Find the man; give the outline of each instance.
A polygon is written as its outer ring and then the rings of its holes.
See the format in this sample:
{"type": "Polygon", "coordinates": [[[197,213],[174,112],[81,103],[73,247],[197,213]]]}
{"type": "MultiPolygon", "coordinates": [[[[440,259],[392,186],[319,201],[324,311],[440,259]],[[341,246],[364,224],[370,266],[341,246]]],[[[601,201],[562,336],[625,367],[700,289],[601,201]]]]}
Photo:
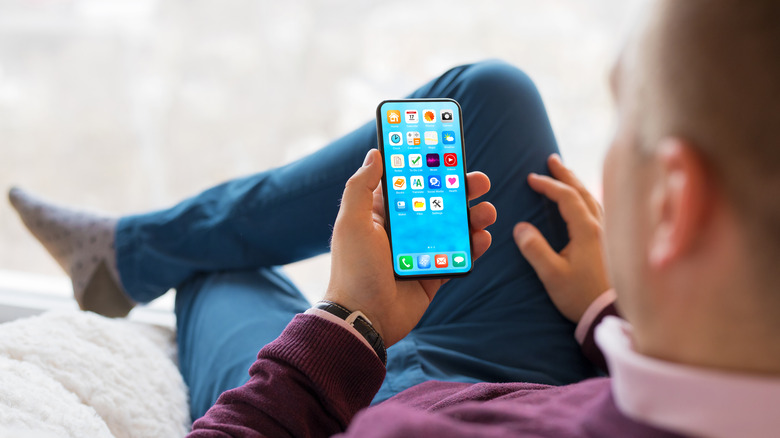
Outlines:
{"type": "MultiPolygon", "coordinates": [[[[780,426],[775,410],[780,398],[780,305],[774,261],[780,253],[780,202],[778,131],[780,112],[780,5],[772,1],[661,0],[623,53],[611,79],[620,122],[604,168],[606,247],[612,280],[625,321],[604,315],[614,312],[602,261],[601,208],[555,155],[547,161],[552,178],[540,170],[528,175],[529,187],[557,204],[568,231],[569,243],[556,237],[554,221],[507,208],[511,216],[529,215],[512,230],[515,242],[535,270],[561,315],[578,324],[577,335],[590,359],[600,361],[592,342],[594,328],[603,317],[595,336],[613,375],[560,386],[539,385],[566,381],[561,366],[569,352],[559,338],[542,329],[547,349],[519,336],[515,342],[492,342],[505,332],[537,326],[564,327],[546,314],[529,324],[535,313],[523,313],[514,321],[502,313],[502,304],[515,304],[486,271],[503,281],[502,270],[485,262],[505,249],[501,218],[492,229],[497,243],[485,253],[492,237],[483,229],[495,220],[495,211],[485,202],[471,208],[474,254],[486,254],[470,276],[484,283],[475,302],[459,288],[466,282],[395,282],[381,209],[379,152],[369,151],[361,168],[348,180],[332,236],[333,266],[325,299],[351,312],[361,312],[390,348],[387,380],[381,348],[374,348],[341,315],[316,308],[295,317],[280,336],[261,350],[245,385],[226,392],[194,427],[193,436],[326,436],[343,431],[346,436],[775,436],[780,426]],[[409,382],[391,374],[400,356],[425,377],[438,372],[449,382],[429,379],[369,408],[370,401],[391,382],[409,382]],[[495,371],[487,381],[499,382],[502,360],[510,375],[542,375],[532,383],[471,383],[483,365],[495,371]],[[448,345],[447,329],[458,331],[462,345],[482,341],[488,348],[477,350],[448,345]],[[448,348],[417,348],[418,361],[405,354],[410,337],[417,345],[438,340],[448,348]],[[528,351],[543,367],[536,370],[522,361],[528,351]],[[443,307],[453,319],[431,325],[443,307]],[[504,326],[488,326],[492,316],[504,326]]],[[[119,278],[132,299],[140,298],[129,265],[123,268],[123,251],[118,247],[119,278]]],[[[508,180],[499,172],[488,172],[499,193],[492,198],[503,216],[508,180]]],[[[471,199],[486,193],[489,183],[484,174],[469,175],[471,199]]],[[[29,220],[34,200],[16,192],[11,199],[29,220]]],[[[546,308],[523,288],[524,305],[541,313],[546,308]]],[[[128,220],[117,229],[117,240],[138,227],[128,220]]],[[[179,290],[176,300],[192,306],[194,294],[179,290]]],[[[180,323],[180,335],[195,330],[180,323]]],[[[575,361],[576,374],[589,372],[575,361]]],[[[544,150],[534,135],[534,150],[544,150]]],[[[505,156],[492,156],[493,161],[508,161],[505,156]]]]}

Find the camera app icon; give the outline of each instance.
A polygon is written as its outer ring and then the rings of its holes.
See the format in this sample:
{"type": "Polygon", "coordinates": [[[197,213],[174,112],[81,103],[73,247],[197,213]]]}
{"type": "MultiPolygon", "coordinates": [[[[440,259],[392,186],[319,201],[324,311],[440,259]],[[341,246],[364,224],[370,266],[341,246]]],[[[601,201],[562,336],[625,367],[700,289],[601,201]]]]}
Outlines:
{"type": "Polygon", "coordinates": [[[444,123],[452,123],[453,121],[454,115],[452,110],[441,110],[440,115],[440,120],[444,123]]]}

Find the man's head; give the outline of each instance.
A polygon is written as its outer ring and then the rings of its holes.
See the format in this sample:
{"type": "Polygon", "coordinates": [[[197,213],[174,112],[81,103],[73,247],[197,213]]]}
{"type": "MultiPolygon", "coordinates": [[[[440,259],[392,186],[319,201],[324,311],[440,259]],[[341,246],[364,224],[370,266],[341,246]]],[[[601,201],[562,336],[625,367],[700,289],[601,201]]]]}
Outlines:
{"type": "Polygon", "coordinates": [[[780,335],[780,99],[780,3],[775,0],[660,0],[653,5],[645,22],[623,52],[613,74],[612,84],[619,112],[619,128],[604,165],[607,250],[621,309],[634,326],[637,348],[644,353],[677,361],[734,369],[751,369],[742,365],[749,360],[754,371],[780,372],[780,344],[775,341],[769,350],[757,344],[780,335]]]}

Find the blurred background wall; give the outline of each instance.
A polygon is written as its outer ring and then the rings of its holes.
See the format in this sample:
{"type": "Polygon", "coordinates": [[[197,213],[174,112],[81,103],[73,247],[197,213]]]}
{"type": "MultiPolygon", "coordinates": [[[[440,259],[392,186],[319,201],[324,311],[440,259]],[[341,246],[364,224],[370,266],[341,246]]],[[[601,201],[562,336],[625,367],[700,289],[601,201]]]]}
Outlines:
{"type": "MultiPolygon", "coordinates": [[[[524,69],[535,80],[545,101],[565,159],[593,191],[600,192],[601,162],[610,137],[613,119],[607,85],[608,69],[643,0],[439,0],[431,1],[319,0],[0,0],[0,189],[16,184],[56,201],[121,214],[163,207],[226,179],[281,165],[304,155],[369,120],[381,99],[400,97],[452,66],[488,58],[502,58],[524,69]]],[[[0,203],[0,270],[63,275],[57,266],[25,230],[5,201],[0,203]]],[[[325,286],[329,259],[325,256],[291,266],[290,273],[309,296],[316,297],[325,286]]]]}

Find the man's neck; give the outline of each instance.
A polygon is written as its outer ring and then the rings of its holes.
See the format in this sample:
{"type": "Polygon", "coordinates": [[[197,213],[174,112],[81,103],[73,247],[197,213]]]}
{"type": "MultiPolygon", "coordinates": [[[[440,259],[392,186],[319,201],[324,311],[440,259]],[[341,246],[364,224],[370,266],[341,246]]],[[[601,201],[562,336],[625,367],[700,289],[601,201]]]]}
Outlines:
{"type": "Polygon", "coordinates": [[[758,316],[764,314],[766,309],[749,309],[748,304],[732,304],[728,311],[718,312],[702,309],[691,311],[684,315],[677,312],[674,318],[658,318],[662,323],[655,324],[645,332],[639,330],[634,333],[635,347],[638,353],[672,362],[719,370],[751,374],[780,376],[780,329],[776,321],[764,322],[766,318],[758,316]],[[711,315],[722,315],[715,318],[711,315]]]}

